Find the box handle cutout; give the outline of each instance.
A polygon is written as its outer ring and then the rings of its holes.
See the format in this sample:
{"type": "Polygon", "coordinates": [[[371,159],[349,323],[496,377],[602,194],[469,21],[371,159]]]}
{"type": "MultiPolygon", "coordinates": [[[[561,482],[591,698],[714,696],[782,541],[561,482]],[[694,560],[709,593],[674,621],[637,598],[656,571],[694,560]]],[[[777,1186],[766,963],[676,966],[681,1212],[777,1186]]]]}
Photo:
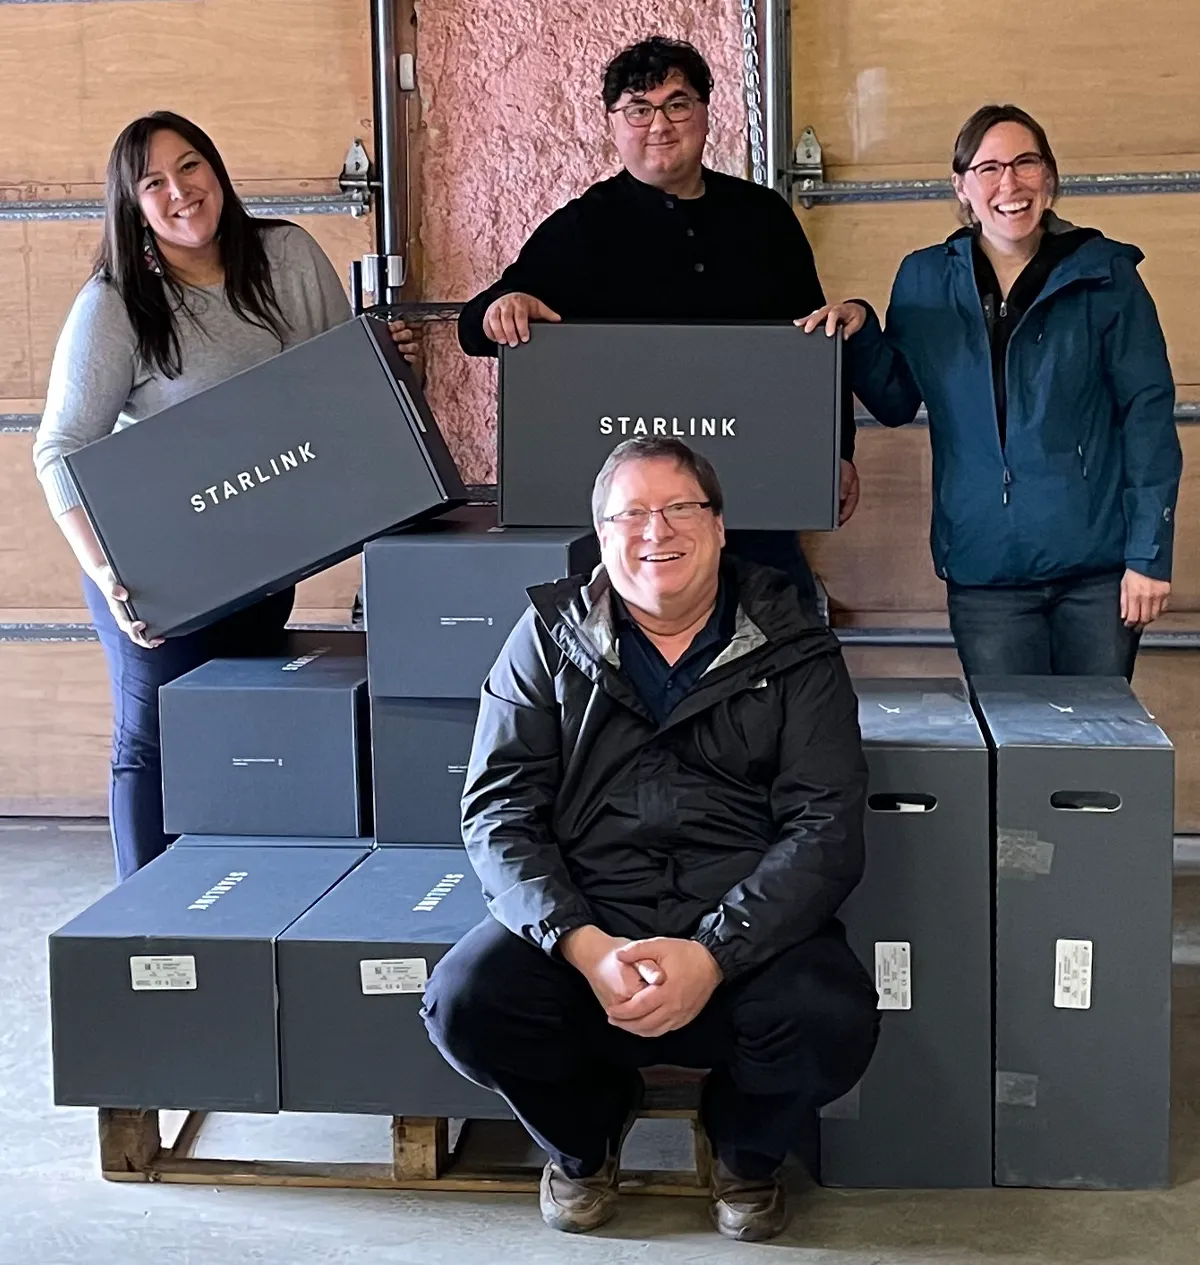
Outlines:
{"type": "Polygon", "coordinates": [[[1051,807],[1057,810],[1087,812],[1114,812],[1120,809],[1122,802],[1120,796],[1112,792],[1077,790],[1065,790],[1052,793],[1050,797],[1051,807]]]}
{"type": "Polygon", "coordinates": [[[918,793],[878,793],[869,795],[868,806],[874,812],[905,813],[933,812],[937,804],[937,798],[931,795],[918,793]]]}

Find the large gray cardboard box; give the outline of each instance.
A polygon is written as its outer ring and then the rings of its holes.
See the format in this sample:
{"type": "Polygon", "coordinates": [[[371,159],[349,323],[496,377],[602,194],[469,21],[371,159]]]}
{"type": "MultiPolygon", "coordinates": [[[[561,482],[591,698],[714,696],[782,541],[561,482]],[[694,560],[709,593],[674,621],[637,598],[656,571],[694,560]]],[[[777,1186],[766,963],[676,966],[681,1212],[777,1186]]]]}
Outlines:
{"type": "Polygon", "coordinates": [[[1069,677],[978,678],[973,683],[977,706],[996,753],[996,1050],[995,1179],[999,1185],[1098,1189],[1162,1187],[1169,1182],[1170,1031],[1174,758],[1171,744],[1122,679],[1069,677]]]}
{"type": "Polygon", "coordinates": [[[371,837],[335,837],[208,835],[184,834],[175,839],[171,846],[175,848],[226,848],[230,847],[313,848],[345,848],[356,849],[360,855],[373,849],[375,840],[371,837]]]}
{"type": "Polygon", "coordinates": [[[146,623],[151,637],[192,631],[354,554],[366,540],[403,523],[438,513],[465,500],[465,489],[413,373],[394,344],[386,323],[365,316],[352,320],[67,456],[66,463],[96,534],[121,583],[131,592],[130,614],[146,623]]]}
{"type": "Polygon", "coordinates": [[[378,696],[421,698],[477,698],[485,678],[514,625],[529,606],[528,588],[569,575],[589,574],[598,561],[598,544],[590,530],[499,528],[495,506],[471,506],[458,509],[435,520],[374,540],[365,547],[363,561],[365,609],[371,694],[378,696]]]}
{"type": "Polygon", "coordinates": [[[381,847],[394,844],[462,845],[461,802],[479,709],[478,695],[469,699],[451,698],[417,699],[375,697],[371,698],[375,837],[381,847]]]}
{"type": "Polygon", "coordinates": [[[313,652],[293,658],[215,659],[161,687],[159,695],[165,830],[174,834],[357,837],[369,831],[371,818],[369,714],[366,659],[313,652]]]}
{"type": "Polygon", "coordinates": [[[54,1100],[61,1105],[252,1112],[274,1112],[280,1109],[275,939],[359,862],[363,853],[348,848],[171,848],[49,937],[54,1100]]]}
{"type": "Polygon", "coordinates": [[[461,849],[412,847],[375,852],[288,929],[278,943],[283,1102],[284,1110],[507,1119],[510,1113],[502,1098],[460,1077],[429,1041],[421,1016],[425,982],[443,956],[470,929],[489,915],[478,883],[461,849]]]}
{"type": "Polygon", "coordinates": [[[726,525],[732,529],[831,530],[838,525],[843,340],[808,336],[789,323],[639,323],[565,322],[536,324],[528,343],[500,350],[498,443],[500,521],[507,526],[591,526],[590,499],[594,478],[611,450],[625,439],[641,436],[675,436],[706,456],[718,471],[724,492],[726,525]]]}
{"type": "Polygon", "coordinates": [[[841,909],[849,942],[875,980],[880,997],[881,1033],[874,1059],[858,1086],[824,1111],[821,1126],[821,1174],[824,1184],[853,1187],[988,1187],[992,1185],[991,845],[988,750],[961,680],[855,680],[869,776],[865,877],[841,909]]]}

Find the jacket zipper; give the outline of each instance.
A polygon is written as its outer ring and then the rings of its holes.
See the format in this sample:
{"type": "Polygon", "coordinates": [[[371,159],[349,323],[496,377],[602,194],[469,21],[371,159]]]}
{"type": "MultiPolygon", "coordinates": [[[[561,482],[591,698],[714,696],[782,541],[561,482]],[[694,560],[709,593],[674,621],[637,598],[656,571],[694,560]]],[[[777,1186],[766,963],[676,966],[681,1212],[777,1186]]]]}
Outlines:
{"type": "MultiPolygon", "coordinates": [[[[1073,278],[1068,282],[1061,282],[1051,290],[1043,289],[1025,311],[1010,335],[1005,357],[1006,387],[1013,341],[1020,329],[1026,322],[1032,310],[1062,289],[1075,282],[1079,278],[1073,278]]],[[[996,421],[997,442],[1001,452],[1003,466],[1003,487],[1002,500],[1004,505],[1008,506],[1010,502],[1010,488],[1013,482],[1013,476],[1007,462],[1006,444],[999,444],[999,425],[997,416],[996,421]]],[[[972,271],[971,286],[980,304],[980,313],[984,315],[985,333],[988,343],[988,358],[990,364],[990,335],[988,335],[986,318],[972,271]]],[[[1007,299],[1003,299],[999,309],[1001,317],[1007,315],[1007,299]]],[[[1084,478],[1087,479],[1087,469],[1085,461],[1083,465],[1084,478]]],[[[1081,461],[1083,457],[1081,445],[1079,446],[1081,461]]],[[[993,407],[994,405],[994,382],[993,384],[993,407]]]]}

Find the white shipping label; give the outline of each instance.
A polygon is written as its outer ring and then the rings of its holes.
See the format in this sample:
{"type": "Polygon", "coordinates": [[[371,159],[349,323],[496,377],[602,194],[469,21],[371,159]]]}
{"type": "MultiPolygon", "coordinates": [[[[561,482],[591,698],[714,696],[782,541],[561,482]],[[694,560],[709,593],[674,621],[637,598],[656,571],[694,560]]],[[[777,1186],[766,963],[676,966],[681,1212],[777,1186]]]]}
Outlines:
{"type": "Polygon", "coordinates": [[[192,990],[197,988],[195,957],[190,955],[130,956],[130,968],[132,988],[136,991],[192,990]]]}
{"type": "Polygon", "coordinates": [[[1091,1004],[1091,993],[1093,962],[1093,941],[1060,939],[1056,943],[1054,997],[1055,1008],[1089,1009],[1091,1004]]]}
{"type": "Polygon", "coordinates": [[[910,960],[911,956],[911,942],[875,942],[875,983],[879,997],[878,1010],[910,1010],[912,1005],[910,960]]]}
{"type": "Polygon", "coordinates": [[[364,995],[405,993],[410,994],[423,994],[428,980],[427,961],[423,958],[360,960],[360,972],[362,991],[364,995]]]}

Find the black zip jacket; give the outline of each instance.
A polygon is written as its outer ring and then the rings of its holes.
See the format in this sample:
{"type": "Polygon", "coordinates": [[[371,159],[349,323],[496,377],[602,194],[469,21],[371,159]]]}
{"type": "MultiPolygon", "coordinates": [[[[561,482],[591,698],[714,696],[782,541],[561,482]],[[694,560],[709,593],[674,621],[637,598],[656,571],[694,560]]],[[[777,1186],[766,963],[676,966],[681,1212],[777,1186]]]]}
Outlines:
{"type": "Polygon", "coordinates": [[[862,876],[865,774],[855,698],[837,641],[803,606],[785,575],[728,558],[739,597],[734,637],[680,704],[658,725],[620,669],[611,616],[611,594],[602,569],[588,585],[579,577],[529,590],[532,604],[510,636],[485,684],[463,801],[463,837],[494,917],[512,932],[551,953],[563,934],[589,923],[631,939],[655,935],[695,938],[709,948],[727,979],[763,963],[821,931],[862,876]]]}

